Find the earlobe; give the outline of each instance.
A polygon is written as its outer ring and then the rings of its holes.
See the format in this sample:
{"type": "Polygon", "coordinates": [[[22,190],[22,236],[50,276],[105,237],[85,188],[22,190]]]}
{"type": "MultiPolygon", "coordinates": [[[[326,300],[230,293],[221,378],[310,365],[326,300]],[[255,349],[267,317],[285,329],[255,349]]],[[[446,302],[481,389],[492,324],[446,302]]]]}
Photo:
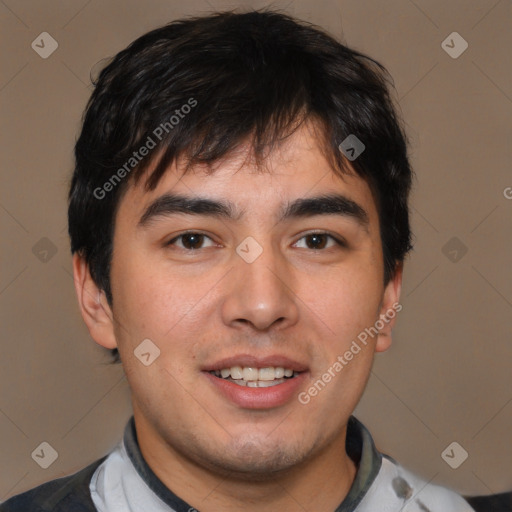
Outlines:
{"type": "Polygon", "coordinates": [[[80,309],[82,316],[92,338],[100,345],[109,349],[117,348],[117,342],[115,338],[112,311],[106,299],[105,294],[97,285],[92,278],[89,267],[84,258],[75,253],[73,256],[73,266],[74,282],[80,309]]]}
{"type": "Polygon", "coordinates": [[[396,317],[403,307],[399,302],[401,292],[403,269],[403,262],[397,264],[394,276],[389,281],[384,291],[383,299],[378,322],[379,331],[375,348],[375,352],[383,352],[391,347],[392,339],[392,330],[396,321],[396,317]]]}

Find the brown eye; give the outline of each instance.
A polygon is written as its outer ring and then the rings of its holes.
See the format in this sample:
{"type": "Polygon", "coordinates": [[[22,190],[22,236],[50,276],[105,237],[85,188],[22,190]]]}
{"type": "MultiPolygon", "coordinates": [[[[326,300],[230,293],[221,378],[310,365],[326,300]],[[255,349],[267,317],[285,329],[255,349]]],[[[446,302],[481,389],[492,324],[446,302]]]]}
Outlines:
{"type": "Polygon", "coordinates": [[[177,246],[183,250],[194,251],[201,249],[205,239],[211,240],[209,237],[201,233],[193,232],[190,232],[179,235],[170,241],[165,245],[170,246],[177,246]],[[175,242],[181,239],[181,247],[175,242]]]}
{"type": "Polygon", "coordinates": [[[305,237],[311,242],[309,248],[316,249],[324,249],[327,242],[328,237],[324,234],[312,234],[305,237]]]}
{"type": "MultiPolygon", "coordinates": [[[[330,239],[334,242],[334,246],[338,245],[344,247],[347,245],[345,243],[331,235],[327,233],[318,232],[320,233],[310,233],[302,237],[300,240],[307,240],[304,248],[315,250],[320,250],[325,249],[329,239],[330,239]]],[[[331,248],[332,246],[326,248],[331,248]]]]}

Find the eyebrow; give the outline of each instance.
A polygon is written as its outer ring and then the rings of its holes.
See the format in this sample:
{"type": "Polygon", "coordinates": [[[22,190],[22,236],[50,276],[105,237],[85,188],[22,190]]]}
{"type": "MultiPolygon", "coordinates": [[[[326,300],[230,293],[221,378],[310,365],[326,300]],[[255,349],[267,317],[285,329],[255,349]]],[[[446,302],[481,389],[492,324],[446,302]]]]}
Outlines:
{"type": "MultiPolygon", "coordinates": [[[[206,216],[234,221],[239,221],[243,216],[246,210],[239,210],[232,202],[223,200],[213,200],[208,198],[188,196],[168,193],[157,198],[146,208],[138,223],[138,227],[146,227],[153,219],[178,214],[201,216],[206,216]]],[[[278,222],[299,218],[305,218],[320,215],[337,215],[353,219],[362,227],[367,229],[369,224],[369,218],[367,213],[359,204],[343,195],[335,193],[311,197],[299,198],[284,205],[278,216],[278,222]]]]}

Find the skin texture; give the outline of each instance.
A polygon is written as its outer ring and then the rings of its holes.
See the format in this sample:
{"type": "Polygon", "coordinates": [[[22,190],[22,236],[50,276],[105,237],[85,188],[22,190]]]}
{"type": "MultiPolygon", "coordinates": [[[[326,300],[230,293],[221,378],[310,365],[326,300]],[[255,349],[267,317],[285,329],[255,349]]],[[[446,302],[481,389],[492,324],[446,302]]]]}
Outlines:
{"type": "Polygon", "coordinates": [[[242,408],[222,395],[200,369],[233,354],[284,355],[308,365],[307,379],[298,391],[307,391],[366,328],[374,325],[399,300],[402,273],[400,264],[393,280],[383,286],[383,256],[375,201],[366,182],[355,175],[340,177],[330,168],[319,147],[312,125],[305,124],[265,159],[265,172],[258,172],[246,144],[215,166],[216,172],[208,177],[199,166],[183,176],[174,163],[153,192],[144,191],[143,182],[130,186],[121,201],[116,217],[111,277],[114,307],[110,308],[102,291],[97,288],[83,259],[75,255],[73,261],[76,288],[82,314],[94,341],[106,348],[118,347],[130,387],[139,444],[147,462],[163,483],[184,500],[201,511],[332,511],[342,502],[352,483],[357,469],[345,450],[346,425],[366,386],[375,353],[389,348],[394,318],[305,406],[294,396],[282,406],[261,409],[242,408]],[[146,207],[156,198],[169,191],[233,201],[245,213],[236,221],[180,214],[155,218],[144,228],[136,226],[146,207]],[[277,223],[276,217],[283,203],[302,197],[338,192],[355,201],[366,211],[370,222],[365,229],[349,216],[319,215],[277,223]],[[144,366],[134,355],[134,349],[147,337],[160,348],[160,355],[151,366],[144,366]],[[237,254],[236,247],[250,235],[264,250],[250,265],[237,254]],[[187,230],[196,230],[210,237],[193,243],[182,238],[171,245],[165,245],[187,230]],[[312,242],[309,232],[325,232],[345,239],[348,247],[340,247],[328,236],[312,242]]]}

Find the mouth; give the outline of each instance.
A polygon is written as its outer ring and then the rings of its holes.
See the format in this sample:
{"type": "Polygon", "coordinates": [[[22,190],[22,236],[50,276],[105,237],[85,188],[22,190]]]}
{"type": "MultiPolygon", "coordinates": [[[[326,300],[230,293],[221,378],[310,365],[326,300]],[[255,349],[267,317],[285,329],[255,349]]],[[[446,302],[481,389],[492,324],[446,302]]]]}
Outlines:
{"type": "Polygon", "coordinates": [[[291,368],[277,367],[267,367],[259,368],[248,366],[231,366],[233,367],[223,368],[219,370],[211,370],[209,373],[214,376],[244,387],[255,388],[266,388],[276,386],[283,383],[287,380],[295,378],[302,372],[296,371],[291,368]]]}
{"type": "Polygon", "coordinates": [[[275,355],[266,357],[257,357],[246,354],[226,358],[208,366],[202,368],[202,372],[218,394],[237,406],[246,409],[269,409],[281,406],[291,401],[293,396],[308,382],[309,367],[287,357],[275,355]]]}

